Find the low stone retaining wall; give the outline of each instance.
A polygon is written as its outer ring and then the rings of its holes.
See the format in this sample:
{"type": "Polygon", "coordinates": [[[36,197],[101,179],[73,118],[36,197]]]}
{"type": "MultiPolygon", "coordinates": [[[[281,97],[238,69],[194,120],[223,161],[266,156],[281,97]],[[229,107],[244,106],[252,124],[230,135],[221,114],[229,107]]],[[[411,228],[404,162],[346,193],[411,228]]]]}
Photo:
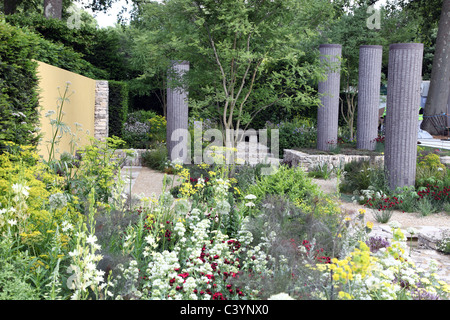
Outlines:
{"type": "MultiPolygon", "coordinates": [[[[142,155],[145,151],[149,151],[146,149],[132,149],[132,151],[134,151],[136,155],[135,157],[131,158],[127,158],[124,164],[122,165],[127,166],[143,166],[142,155]]],[[[115,153],[116,155],[121,158],[126,158],[126,154],[124,150],[123,149],[119,149],[115,151],[115,153]]]]}
{"type": "Polygon", "coordinates": [[[310,171],[308,170],[313,169],[319,164],[324,164],[333,165],[333,167],[337,167],[345,165],[347,163],[354,161],[369,161],[374,164],[378,164],[382,165],[384,162],[384,156],[372,156],[350,155],[337,154],[335,155],[312,155],[308,154],[298,151],[289,149],[285,149],[283,161],[289,163],[293,166],[298,166],[303,167],[305,171],[310,171]]]}

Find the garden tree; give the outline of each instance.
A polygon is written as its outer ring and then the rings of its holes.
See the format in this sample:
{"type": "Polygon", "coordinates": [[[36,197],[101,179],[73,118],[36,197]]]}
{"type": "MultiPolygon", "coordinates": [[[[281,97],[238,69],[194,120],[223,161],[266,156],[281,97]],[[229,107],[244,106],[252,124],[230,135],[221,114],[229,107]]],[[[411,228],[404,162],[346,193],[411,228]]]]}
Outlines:
{"type": "Polygon", "coordinates": [[[167,7],[156,2],[152,2],[139,7],[128,28],[124,31],[131,40],[130,46],[130,67],[136,74],[135,78],[129,81],[131,95],[139,97],[146,96],[150,96],[153,91],[162,108],[162,113],[166,118],[167,108],[167,73],[171,66],[170,57],[175,55],[176,45],[170,38],[170,30],[172,22],[171,17],[166,13],[167,7]]]}
{"type": "Polygon", "coordinates": [[[66,21],[55,19],[47,19],[42,15],[38,13],[18,13],[11,15],[5,16],[5,21],[14,26],[25,27],[33,32],[41,35],[47,40],[57,43],[63,44],[65,48],[70,48],[82,55],[82,58],[96,67],[103,70],[108,73],[104,79],[111,80],[124,80],[135,76],[130,74],[126,57],[127,55],[127,35],[124,27],[120,26],[97,29],[97,23],[94,18],[82,9],[75,9],[78,11],[67,11],[79,15],[79,20],[76,28],[71,28],[66,21]]]}
{"type": "Polygon", "coordinates": [[[2,2],[3,8],[0,7],[5,15],[13,14],[19,12],[35,13],[37,12],[41,14],[45,15],[44,7],[46,7],[50,2],[52,5],[52,10],[49,9],[47,13],[50,15],[59,11],[59,7],[63,16],[66,12],[67,8],[68,8],[73,4],[75,0],[3,0],[2,2]],[[56,11],[53,11],[54,8],[58,8],[56,11]]]}
{"type": "Polygon", "coordinates": [[[422,129],[432,134],[438,134],[440,130],[433,125],[432,117],[444,113],[448,113],[447,107],[450,90],[450,43],[450,0],[444,0],[442,3],[442,9],[439,22],[434,55],[430,81],[430,86],[424,112],[424,120],[421,125],[422,129]]]}
{"type": "MultiPolygon", "coordinates": [[[[219,6],[216,1],[207,0],[203,1],[171,0],[160,4],[152,3],[141,6],[142,14],[136,18],[136,27],[146,31],[135,39],[138,44],[155,50],[146,50],[146,61],[154,61],[156,66],[163,66],[158,70],[167,70],[168,60],[185,60],[190,62],[191,68],[188,76],[190,103],[194,112],[207,109],[212,114],[218,115],[223,129],[247,129],[252,120],[259,112],[276,104],[289,108],[295,102],[300,102],[304,105],[317,105],[318,100],[308,79],[318,79],[322,76],[318,64],[308,63],[300,63],[308,50],[312,50],[321,22],[328,19],[332,12],[329,1],[294,0],[276,1],[221,1],[219,6]]],[[[150,74],[155,72],[159,69],[154,68],[145,71],[150,74]]]]}
{"type": "Polygon", "coordinates": [[[8,14],[12,14],[16,12],[17,8],[17,6],[23,1],[21,0],[3,0],[3,12],[8,15],[8,14]]]}
{"type": "Polygon", "coordinates": [[[53,18],[61,20],[62,16],[62,0],[44,0],[44,16],[47,18],[53,18]]]}
{"type": "MultiPolygon", "coordinates": [[[[22,12],[34,13],[38,12],[47,17],[52,17],[60,19],[66,17],[67,19],[67,10],[74,2],[79,3],[82,7],[91,9],[94,12],[102,11],[105,12],[111,8],[112,4],[119,0],[93,0],[89,1],[83,0],[3,0],[0,5],[0,8],[3,13],[7,15],[22,12]],[[47,7],[50,3],[51,7],[47,7]],[[48,8],[46,13],[45,8],[48,8]]],[[[137,0],[124,0],[127,4],[132,1],[140,2],[137,0]]]]}

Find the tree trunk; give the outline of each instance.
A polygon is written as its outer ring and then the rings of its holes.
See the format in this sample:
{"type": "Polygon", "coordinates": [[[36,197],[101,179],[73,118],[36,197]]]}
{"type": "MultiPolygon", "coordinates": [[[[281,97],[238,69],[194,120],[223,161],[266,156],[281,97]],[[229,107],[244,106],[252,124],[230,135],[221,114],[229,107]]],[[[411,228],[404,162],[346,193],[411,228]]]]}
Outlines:
{"type": "Polygon", "coordinates": [[[402,44],[392,44],[389,49],[388,82],[386,121],[385,150],[385,167],[388,178],[390,188],[394,191],[397,187],[414,186],[415,182],[417,150],[418,124],[418,108],[420,101],[420,94],[421,76],[423,56],[423,44],[417,43],[406,43],[402,44]]]}
{"type": "Polygon", "coordinates": [[[53,18],[61,20],[62,16],[62,0],[44,0],[44,17],[49,18],[53,18]]]}
{"type": "Polygon", "coordinates": [[[319,46],[322,64],[328,69],[327,78],[324,82],[319,82],[318,91],[321,96],[321,104],[318,109],[317,122],[317,149],[325,151],[331,150],[329,148],[337,143],[339,108],[340,74],[340,59],[342,51],[342,46],[338,44],[325,44],[319,46]]]}
{"type": "Polygon", "coordinates": [[[359,64],[358,95],[358,107],[357,130],[357,149],[374,150],[375,148],[378,131],[378,121],[381,75],[382,53],[382,46],[369,45],[365,46],[360,46],[359,64]]]}
{"type": "Polygon", "coordinates": [[[4,5],[4,14],[7,15],[13,14],[15,13],[18,6],[22,1],[23,0],[5,0],[3,1],[4,5]]]}
{"type": "Polygon", "coordinates": [[[431,75],[429,91],[424,111],[424,119],[420,128],[432,134],[438,134],[438,128],[434,127],[430,117],[444,113],[448,113],[447,108],[450,86],[450,31],[450,0],[444,0],[438,27],[435,51],[434,55],[431,75]]]}
{"type": "Polygon", "coordinates": [[[185,73],[189,71],[189,62],[185,61],[172,61],[172,71],[168,73],[167,102],[167,131],[166,143],[168,152],[168,156],[171,161],[177,160],[181,160],[186,163],[190,163],[189,153],[190,155],[190,145],[188,141],[189,137],[188,130],[188,115],[187,90],[181,86],[173,86],[174,78],[182,77],[184,72],[185,73]]]}

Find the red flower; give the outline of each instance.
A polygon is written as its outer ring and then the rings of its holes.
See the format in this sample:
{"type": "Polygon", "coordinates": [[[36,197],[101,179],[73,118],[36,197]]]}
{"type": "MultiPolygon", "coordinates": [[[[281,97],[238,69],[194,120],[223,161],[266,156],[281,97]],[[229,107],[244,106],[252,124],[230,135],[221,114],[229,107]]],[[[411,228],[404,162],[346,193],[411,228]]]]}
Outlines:
{"type": "Polygon", "coordinates": [[[212,299],[213,300],[225,300],[225,298],[221,292],[217,292],[213,294],[212,299]]]}

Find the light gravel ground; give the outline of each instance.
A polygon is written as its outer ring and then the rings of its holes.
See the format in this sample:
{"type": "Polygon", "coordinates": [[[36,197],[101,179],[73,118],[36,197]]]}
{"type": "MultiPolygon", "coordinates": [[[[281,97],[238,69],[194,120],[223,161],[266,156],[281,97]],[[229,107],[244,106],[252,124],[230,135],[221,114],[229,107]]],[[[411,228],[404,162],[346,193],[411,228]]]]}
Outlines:
{"type": "MultiPolygon", "coordinates": [[[[132,194],[137,195],[148,197],[154,197],[160,195],[163,189],[163,178],[165,174],[159,171],[154,170],[147,167],[133,167],[132,169],[135,173],[138,172],[137,176],[132,183],[132,194]]],[[[175,186],[179,184],[177,176],[171,175],[167,175],[167,178],[170,178],[171,182],[168,184],[167,189],[168,190],[173,186],[175,186]]]]}
{"type": "MultiPolygon", "coordinates": [[[[399,211],[394,211],[390,221],[398,221],[401,225],[403,230],[409,227],[431,226],[442,227],[450,227],[450,214],[444,213],[431,214],[427,216],[423,216],[419,213],[411,213],[399,211]]],[[[351,214],[357,213],[359,209],[367,209],[366,219],[373,222],[375,226],[382,225],[376,221],[370,211],[362,205],[342,201],[341,208],[351,214]]],[[[335,177],[327,180],[319,179],[312,179],[325,193],[336,193],[337,181],[335,177]]]]}

